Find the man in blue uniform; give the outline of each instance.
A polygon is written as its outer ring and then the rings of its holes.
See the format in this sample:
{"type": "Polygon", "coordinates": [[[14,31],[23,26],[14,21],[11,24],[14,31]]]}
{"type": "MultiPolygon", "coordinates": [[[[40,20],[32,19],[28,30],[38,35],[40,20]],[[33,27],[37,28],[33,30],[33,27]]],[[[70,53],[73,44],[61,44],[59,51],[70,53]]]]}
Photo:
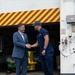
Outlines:
{"type": "Polygon", "coordinates": [[[37,42],[35,44],[31,45],[31,47],[35,47],[39,46],[40,50],[40,58],[42,66],[42,69],[45,75],[53,75],[53,55],[54,51],[51,44],[49,37],[49,34],[47,30],[43,28],[42,27],[40,21],[36,21],[33,25],[36,31],[37,30],[38,31],[37,38],[37,42]]]}

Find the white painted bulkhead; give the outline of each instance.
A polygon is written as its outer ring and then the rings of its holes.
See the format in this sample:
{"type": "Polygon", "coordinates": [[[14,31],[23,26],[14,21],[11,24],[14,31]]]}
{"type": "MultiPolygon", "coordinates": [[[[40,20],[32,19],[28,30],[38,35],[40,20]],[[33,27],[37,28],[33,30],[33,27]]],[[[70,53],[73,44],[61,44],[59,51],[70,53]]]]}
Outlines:
{"type": "Polygon", "coordinates": [[[38,0],[40,1],[36,0],[0,0],[0,13],[13,12],[23,11],[32,10],[45,9],[55,8],[59,8],[59,6],[60,0],[38,0]]]}
{"type": "Polygon", "coordinates": [[[75,53],[74,52],[75,50],[73,50],[75,47],[75,32],[72,32],[72,24],[67,24],[66,20],[66,16],[69,15],[75,15],[75,0],[61,0],[60,3],[60,44],[61,58],[61,62],[60,60],[61,64],[61,73],[64,74],[64,73],[69,74],[67,73],[71,74],[69,73],[75,73],[75,53]],[[64,44],[65,40],[67,41],[67,44],[64,44]],[[72,37],[69,37],[70,36],[72,37]]]}

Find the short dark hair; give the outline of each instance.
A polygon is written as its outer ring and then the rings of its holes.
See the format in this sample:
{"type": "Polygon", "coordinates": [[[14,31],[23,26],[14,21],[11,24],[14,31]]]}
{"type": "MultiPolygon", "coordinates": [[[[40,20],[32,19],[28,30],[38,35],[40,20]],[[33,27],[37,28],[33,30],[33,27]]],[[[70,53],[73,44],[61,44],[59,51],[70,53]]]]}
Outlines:
{"type": "Polygon", "coordinates": [[[25,24],[18,24],[17,26],[18,28],[24,25],[25,24]]]}
{"type": "Polygon", "coordinates": [[[31,26],[37,26],[35,25],[41,26],[42,25],[40,21],[35,21],[33,25],[31,26]]]}

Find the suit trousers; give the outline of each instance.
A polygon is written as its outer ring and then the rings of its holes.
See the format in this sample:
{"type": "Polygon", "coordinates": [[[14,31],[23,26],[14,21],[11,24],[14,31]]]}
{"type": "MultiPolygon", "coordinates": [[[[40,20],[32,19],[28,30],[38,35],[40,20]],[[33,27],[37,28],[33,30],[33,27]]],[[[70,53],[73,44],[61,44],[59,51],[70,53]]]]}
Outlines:
{"type": "Polygon", "coordinates": [[[27,71],[28,60],[26,55],[25,54],[23,58],[13,58],[15,59],[16,67],[16,75],[20,75],[21,67],[22,69],[22,75],[26,75],[27,71]]]}

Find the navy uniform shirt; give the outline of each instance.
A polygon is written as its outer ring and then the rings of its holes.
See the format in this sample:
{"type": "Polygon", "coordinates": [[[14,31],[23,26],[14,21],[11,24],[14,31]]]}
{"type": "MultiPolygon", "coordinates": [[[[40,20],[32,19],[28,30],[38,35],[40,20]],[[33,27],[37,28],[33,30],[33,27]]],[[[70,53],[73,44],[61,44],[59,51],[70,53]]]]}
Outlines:
{"type": "MultiPolygon", "coordinates": [[[[45,35],[49,35],[48,31],[45,29],[43,28],[42,27],[37,35],[37,38],[40,50],[40,55],[42,55],[42,53],[44,46],[44,37],[45,35]]],[[[45,55],[49,56],[53,56],[54,50],[52,47],[50,40],[49,41],[48,45],[46,49],[46,54],[45,55]]]]}

